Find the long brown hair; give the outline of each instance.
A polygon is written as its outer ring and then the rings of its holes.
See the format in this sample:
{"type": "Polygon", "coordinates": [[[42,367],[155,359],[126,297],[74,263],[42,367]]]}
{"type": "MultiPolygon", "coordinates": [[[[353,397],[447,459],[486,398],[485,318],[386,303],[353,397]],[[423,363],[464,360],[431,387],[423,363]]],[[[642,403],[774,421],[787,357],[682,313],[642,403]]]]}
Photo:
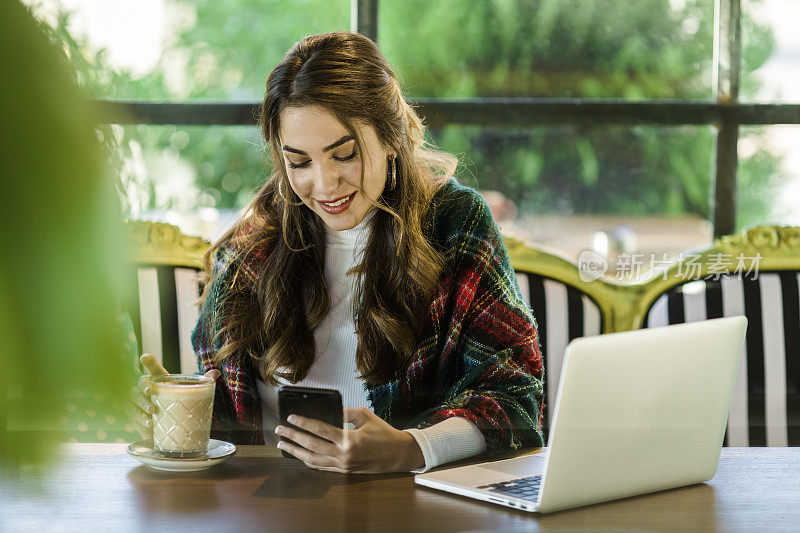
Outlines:
{"type": "MultiPolygon", "coordinates": [[[[259,122],[273,161],[274,173],[257,193],[238,222],[205,254],[206,272],[210,275],[214,252],[224,246],[236,253],[238,264],[259,264],[254,285],[237,276],[224,303],[222,328],[217,334],[225,341],[215,357],[218,362],[234,355],[251,357],[265,382],[275,385],[278,377],[296,382],[305,378],[316,356],[313,332],[329,312],[329,294],[325,279],[325,223],[299,200],[289,183],[278,140],[280,111],[289,107],[318,105],[330,112],[355,138],[359,155],[365,152],[355,124],[371,125],[382,144],[395,150],[398,164],[395,188],[387,187],[374,204],[376,212],[369,223],[371,229],[361,264],[354,270],[358,277],[353,311],[358,335],[356,362],[362,378],[371,383],[388,382],[404,367],[419,341],[427,309],[443,270],[444,259],[425,237],[423,225],[433,196],[454,172],[458,161],[452,155],[437,151],[424,140],[424,124],[403,97],[395,75],[373,41],[359,34],[335,32],[306,37],[294,45],[269,75],[259,122]]],[[[361,192],[364,188],[364,167],[362,163],[361,192]]]]}

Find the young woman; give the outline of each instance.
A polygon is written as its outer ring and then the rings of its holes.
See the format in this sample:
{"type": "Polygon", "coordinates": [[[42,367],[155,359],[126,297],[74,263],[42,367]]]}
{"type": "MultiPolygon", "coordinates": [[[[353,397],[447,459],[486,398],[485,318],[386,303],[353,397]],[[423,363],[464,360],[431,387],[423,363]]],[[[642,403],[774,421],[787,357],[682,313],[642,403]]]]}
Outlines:
{"type": "Polygon", "coordinates": [[[419,470],[484,452],[494,453],[543,443],[540,427],[543,370],[534,319],[522,298],[501,237],[485,202],[477,193],[453,180],[455,157],[426,147],[422,122],[403,97],[395,76],[373,41],[358,34],[338,32],[308,37],[294,45],[269,75],[260,123],[276,169],[239,221],[206,255],[209,280],[192,343],[205,371],[219,370],[211,435],[236,443],[276,445],[316,469],[366,473],[419,470]],[[277,388],[281,383],[339,389],[344,400],[346,430],[303,417],[291,422],[311,435],[278,425],[277,388]],[[277,433],[299,444],[279,443],[277,433]]]}

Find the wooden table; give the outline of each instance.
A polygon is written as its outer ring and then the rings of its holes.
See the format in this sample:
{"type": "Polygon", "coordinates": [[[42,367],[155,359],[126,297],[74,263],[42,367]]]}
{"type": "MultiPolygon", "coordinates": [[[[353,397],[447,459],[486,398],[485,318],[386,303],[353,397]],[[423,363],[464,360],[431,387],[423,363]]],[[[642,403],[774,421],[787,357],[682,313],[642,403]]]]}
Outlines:
{"type": "Polygon", "coordinates": [[[229,531],[423,531],[678,531],[800,531],[800,448],[723,449],[717,476],[709,483],[546,515],[532,514],[416,487],[410,474],[386,475],[345,475],[308,470],[301,463],[280,457],[274,449],[261,446],[240,446],[236,455],[223,464],[206,471],[190,473],[170,473],[151,470],[126,455],[126,444],[73,444],[64,446],[54,465],[41,469],[44,482],[38,482],[30,470],[15,473],[0,482],[0,531],[168,531],[225,533],[229,531]]]}

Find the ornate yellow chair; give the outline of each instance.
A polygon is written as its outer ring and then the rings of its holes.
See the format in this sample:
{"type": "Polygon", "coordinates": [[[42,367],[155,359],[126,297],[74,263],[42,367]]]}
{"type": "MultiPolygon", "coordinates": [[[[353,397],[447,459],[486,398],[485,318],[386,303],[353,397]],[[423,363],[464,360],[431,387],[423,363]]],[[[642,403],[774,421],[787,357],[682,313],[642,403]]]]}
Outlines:
{"type": "MultiPolygon", "coordinates": [[[[546,405],[554,403],[565,346],[576,337],[742,314],[748,316],[749,324],[742,368],[735,388],[726,441],[730,446],[767,445],[800,445],[800,292],[800,227],[757,227],[738,235],[719,238],[710,249],[687,254],[667,268],[640,282],[625,284],[599,279],[584,281],[577,266],[556,253],[530,247],[517,240],[506,238],[511,263],[516,272],[522,292],[537,320],[545,365],[546,405]]],[[[160,223],[133,221],[126,223],[127,237],[132,246],[130,273],[138,289],[123,305],[131,315],[141,351],[155,353],[170,371],[198,372],[197,361],[188,339],[197,319],[196,301],[200,293],[198,275],[208,243],[198,238],[184,236],[175,226],[160,223]]],[[[549,425],[550,411],[545,407],[545,426],[549,425]]]]}
{"type": "Polygon", "coordinates": [[[686,253],[662,273],[632,287],[639,294],[633,308],[626,310],[630,323],[620,325],[627,328],[654,327],[726,316],[745,315],[748,319],[748,332],[740,371],[735,388],[725,443],[731,446],[800,446],[800,294],[797,287],[800,276],[800,227],[761,226],[746,230],[739,234],[718,239],[711,248],[695,253],[686,253]]]}
{"type": "Polygon", "coordinates": [[[129,268],[126,273],[136,290],[126,296],[123,302],[123,309],[129,312],[141,351],[153,353],[170,372],[195,373],[199,371],[197,359],[190,344],[190,334],[197,322],[199,309],[196,304],[201,290],[198,275],[202,268],[202,257],[210,244],[201,238],[185,236],[177,227],[169,224],[145,221],[126,221],[125,226],[126,239],[130,248],[129,268]]]}

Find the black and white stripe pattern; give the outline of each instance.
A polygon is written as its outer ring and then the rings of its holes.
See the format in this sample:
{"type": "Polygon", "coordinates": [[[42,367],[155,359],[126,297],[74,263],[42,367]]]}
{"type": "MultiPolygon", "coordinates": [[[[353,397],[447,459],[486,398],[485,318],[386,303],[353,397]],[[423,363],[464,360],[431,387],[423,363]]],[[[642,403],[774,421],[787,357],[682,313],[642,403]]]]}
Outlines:
{"type": "Polygon", "coordinates": [[[523,297],[531,308],[536,321],[545,370],[545,402],[543,428],[546,439],[559,383],[564,354],[568,343],[578,337],[598,335],[602,332],[602,321],[599,308],[591,298],[574,288],[563,283],[537,275],[523,272],[517,272],[517,277],[523,297]]]}
{"type": "Polygon", "coordinates": [[[197,304],[201,289],[197,270],[189,268],[178,268],[170,266],[152,266],[138,265],[131,271],[130,275],[137,290],[127,298],[123,305],[124,310],[130,313],[141,351],[154,354],[169,372],[194,373],[199,372],[199,364],[190,342],[191,333],[197,322],[200,313],[197,304]]]}
{"type": "Polygon", "coordinates": [[[673,288],[656,300],[647,315],[646,327],[655,327],[727,316],[745,315],[748,319],[748,331],[739,374],[736,381],[725,440],[728,446],[800,446],[800,290],[800,274],[792,271],[759,273],[756,279],[725,276],[717,281],[695,281],[673,288]]]}

